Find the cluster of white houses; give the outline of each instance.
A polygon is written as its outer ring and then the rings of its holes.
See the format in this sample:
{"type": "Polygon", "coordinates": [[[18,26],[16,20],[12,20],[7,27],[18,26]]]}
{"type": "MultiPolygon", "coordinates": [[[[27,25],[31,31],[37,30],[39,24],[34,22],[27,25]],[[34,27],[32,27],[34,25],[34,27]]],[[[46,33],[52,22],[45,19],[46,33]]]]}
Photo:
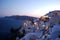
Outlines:
{"type": "Polygon", "coordinates": [[[24,22],[23,26],[20,31],[21,33],[23,29],[24,31],[25,29],[26,35],[22,38],[19,40],[45,40],[43,39],[48,40],[58,40],[59,39],[60,40],[60,10],[57,10],[50,12],[47,14],[43,16],[41,16],[38,20],[34,19],[33,23],[34,21],[33,25],[31,21],[28,21],[24,22]],[[58,27],[57,28],[57,26],[58,26],[58,27]]]}

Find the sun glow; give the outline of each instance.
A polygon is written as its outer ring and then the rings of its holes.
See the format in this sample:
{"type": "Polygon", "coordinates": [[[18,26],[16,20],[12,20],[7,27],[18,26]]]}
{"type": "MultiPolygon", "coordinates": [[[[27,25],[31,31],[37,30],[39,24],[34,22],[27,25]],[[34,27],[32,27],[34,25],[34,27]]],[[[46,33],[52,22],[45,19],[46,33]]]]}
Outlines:
{"type": "Polygon", "coordinates": [[[56,5],[54,6],[49,6],[45,7],[42,9],[37,9],[28,15],[39,17],[40,17],[48,13],[49,13],[49,11],[59,10],[60,8],[60,6],[56,5]]]}

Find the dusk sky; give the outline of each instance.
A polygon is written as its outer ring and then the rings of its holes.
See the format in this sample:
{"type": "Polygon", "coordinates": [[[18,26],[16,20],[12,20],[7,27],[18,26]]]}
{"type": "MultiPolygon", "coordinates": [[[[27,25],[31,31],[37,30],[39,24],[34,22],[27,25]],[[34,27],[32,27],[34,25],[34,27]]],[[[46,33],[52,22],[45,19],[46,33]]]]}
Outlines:
{"type": "Polygon", "coordinates": [[[0,0],[0,18],[1,16],[5,16],[18,15],[25,15],[32,16],[39,17],[43,15],[44,15],[50,11],[56,10],[60,10],[60,0],[0,0]]]}

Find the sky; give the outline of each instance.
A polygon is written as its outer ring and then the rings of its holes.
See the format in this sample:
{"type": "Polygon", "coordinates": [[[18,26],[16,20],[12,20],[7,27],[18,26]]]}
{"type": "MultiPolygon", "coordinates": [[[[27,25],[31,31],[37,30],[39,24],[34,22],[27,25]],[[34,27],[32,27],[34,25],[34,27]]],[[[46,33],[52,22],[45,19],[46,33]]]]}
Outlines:
{"type": "Polygon", "coordinates": [[[60,10],[60,0],[0,0],[0,18],[1,16],[5,16],[18,15],[26,15],[30,16],[39,17],[44,15],[50,11],[56,10],[60,10]]]}

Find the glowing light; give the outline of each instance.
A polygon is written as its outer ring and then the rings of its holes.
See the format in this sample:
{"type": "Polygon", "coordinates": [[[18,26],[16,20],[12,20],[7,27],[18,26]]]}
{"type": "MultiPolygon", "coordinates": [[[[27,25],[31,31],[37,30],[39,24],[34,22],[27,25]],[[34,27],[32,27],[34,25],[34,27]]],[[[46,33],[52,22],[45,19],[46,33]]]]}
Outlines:
{"type": "Polygon", "coordinates": [[[48,11],[60,10],[60,6],[58,5],[49,5],[51,6],[46,6],[40,9],[36,9],[32,12],[28,15],[30,15],[38,17],[40,17],[48,13],[50,12],[48,11]]]}
{"type": "Polygon", "coordinates": [[[22,24],[25,26],[27,26],[27,23],[22,24]]]}

